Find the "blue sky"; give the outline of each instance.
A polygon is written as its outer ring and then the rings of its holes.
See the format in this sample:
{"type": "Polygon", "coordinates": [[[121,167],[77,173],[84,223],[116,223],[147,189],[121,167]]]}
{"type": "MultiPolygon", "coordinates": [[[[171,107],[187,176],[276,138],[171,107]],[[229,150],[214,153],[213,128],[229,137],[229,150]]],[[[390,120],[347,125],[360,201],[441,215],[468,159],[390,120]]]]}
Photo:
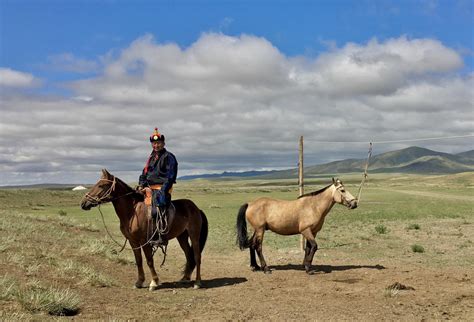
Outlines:
{"type": "MultiPolygon", "coordinates": [[[[288,168],[296,165],[293,144],[303,134],[308,142],[306,165],[351,157],[364,157],[366,150],[354,145],[330,147],[318,145],[319,141],[362,141],[469,135],[473,133],[473,90],[474,46],[473,1],[421,1],[51,1],[18,1],[0,0],[0,108],[3,115],[0,125],[0,172],[2,182],[12,183],[59,182],[73,168],[71,180],[93,181],[101,167],[106,167],[132,181],[140,170],[149,148],[145,138],[156,125],[169,137],[168,147],[179,157],[181,175],[206,172],[288,168]],[[33,127],[36,132],[34,148],[17,147],[24,142],[21,134],[33,127]],[[197,136],[201,147],[197,150],[192,143],[197,136]],[[34,171],[36,176],[25,181],[25,175],[34,171]]],[[[416,144],[448,152],[461,152],[472,148],[471,139],[416,144]]],[[[376,147],[375,153],[407,146],[396,144],[376,147]]]]}
{"type": "Polygon", "coordinates": [[[404,0],[400,1],[350,1],[346,0],[324,1],[132,1],[22,1],[1,0],[1,64],[16,69],[34,73],[52,80],[71,79],[74,75],[57,71],[53,73],[44,69],[49,57],[63,53],[71,53],[80,58],[92,60],[113,50],[119,50],[146,33],[152,33],[158,42],[174,42],[184,48],[195,42],[203,32],[220,32],[230,35],[250,34],[266,38],[283,53],[290,56],[298,55],[315,56],[326,50],[331,44],[340,45],[350,42],[362,43],[374,37],[380,40],[406,35],[411,38],[429,38],[441,40],[444,45],[463,51],[466,70],[473,71],[473,1],[404,0]]]}

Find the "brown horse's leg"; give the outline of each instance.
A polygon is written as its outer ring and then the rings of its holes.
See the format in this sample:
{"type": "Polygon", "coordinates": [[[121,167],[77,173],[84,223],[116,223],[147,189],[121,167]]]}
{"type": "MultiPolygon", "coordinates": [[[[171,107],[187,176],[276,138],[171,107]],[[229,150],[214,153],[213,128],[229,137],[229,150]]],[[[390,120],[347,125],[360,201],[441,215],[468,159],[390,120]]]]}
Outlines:
{"type": "Polygon", "coordinates": [[[145,255],[147,263],[148,266],[151,273],[152,279],[149,286],[149,290],[152,291],[158,289],[159,281],[159,280],[158,276],[154,267],[154,262],[152,248],[149,243],[148,245],[143,246],[143,251],[145,255]]]}
{"type": "Polygon", "coordinates": [[[134,256],[135,256],[135,260],[137,267],[138,274],[138,278],[135,284],[136,289],[137,288],[143,288],[144,286],[145,277],[143,267],[141,250],[140,248],[136,249],[135,248],[137,246],[131,243],[132,248],[134,248],[133,250],[134,256]]]}
{"type": "Polygon", "coordinates": [[[271,273],[271,271],[267,265],[263,255],[262,247],[264,234],[265,230],[263,229],[258,229],[260,230],[255,230],[255,235],[254,239],[255,247],[257,254],[258,254],[262,270],[267,274],[271,273]]]}
{"type": "Polygon", "coordinates": [[[186,258],[186,264],[183,273],[182,281],[189,281],[191,278],[192,271],[194,270],[196,263],[195,263],[193,250],[189,244],[188,239],[189,235],[186,231],[177,237],[177,238],[180,245],[183,250],[184,253],[186,258]]]}
{"type": "Polygon", "coordinates": [[[307,239],[305,251],[305,256],[303,264],[307,273],[312,275],[311,266],[312,262],[315,254],[318,248],[318,246],[315,240],[314,236],[309,228],[302,232],[302,235],[307,239]]]}
{"type": "Polygon", "coordinates": [[[190,231],[190,235],[192,248],[194,255],[194,261],[196,265],[196,279],[194,284],[194,288],[197,289],[201,287],[201,277],[200,273],[201,259],[201,255],[199,239],[200,237],[200,232],[193,233],[193,231],[190,231]]]}

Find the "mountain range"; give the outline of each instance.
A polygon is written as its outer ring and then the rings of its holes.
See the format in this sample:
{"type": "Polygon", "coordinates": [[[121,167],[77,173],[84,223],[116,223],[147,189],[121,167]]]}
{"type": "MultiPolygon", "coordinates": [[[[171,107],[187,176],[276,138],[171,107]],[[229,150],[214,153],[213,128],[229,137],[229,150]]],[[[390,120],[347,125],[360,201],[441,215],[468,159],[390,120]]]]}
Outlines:
{"type": "MultiPolygon", "coordinates": [[[[377,155],[371,157],[368,171],[374,173],[413,173],[422,174],[444,174],[474,171],[474,150],[464,152],[456,154],[451,154],[414,146],[408,148],[384,153],[377,155]]],[[[310,166],[304,168],[304,174],[305,178],[316,177],[322,174],[333,174],[361,172],[365,169],[366,159],[347,159],[318,165],[310,166]]],[[[219,174],[209,174],[186,176],[180,177],[181,180],[187,180],[199,178],[215,179],[234,178],[251,178],[276,179],[297,178],[298,174],[298,169],[268,171],[226,172],[219,174]]]]}

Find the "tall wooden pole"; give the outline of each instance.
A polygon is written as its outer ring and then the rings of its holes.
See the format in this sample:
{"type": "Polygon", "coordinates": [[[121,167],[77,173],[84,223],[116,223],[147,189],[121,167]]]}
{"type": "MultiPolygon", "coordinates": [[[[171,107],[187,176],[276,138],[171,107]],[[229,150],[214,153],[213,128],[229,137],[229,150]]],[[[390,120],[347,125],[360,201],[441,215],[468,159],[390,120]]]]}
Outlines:
{"type": "MultiPolygon", "coordinates": [[[[300,136],[299,143],[299,153],[298,172],[298,176],[299,196],[300,196],[304,194],[304,186],[303,171],[304,167],[303,160],[303,136],[300,136]]],[[[304,252],[305,244],[305,238],[301,235],[300,242],[300,246],[302,251],[303,250],[304,252]]]]}

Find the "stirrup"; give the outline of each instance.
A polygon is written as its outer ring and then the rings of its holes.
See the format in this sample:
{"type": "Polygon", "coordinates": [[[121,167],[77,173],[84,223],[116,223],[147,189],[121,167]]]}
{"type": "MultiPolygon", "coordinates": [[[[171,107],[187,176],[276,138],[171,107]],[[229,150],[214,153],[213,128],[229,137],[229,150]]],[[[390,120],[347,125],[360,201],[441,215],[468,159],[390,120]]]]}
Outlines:
{"type": "Polygon", "coordinates": [[[162,247],[166,247],[168,244],[168,239],[164,238],[161,236],[159,236],[158,239],[149,241],[151,242],[149,243],[153,245],[151,246],[162,247]]]}

